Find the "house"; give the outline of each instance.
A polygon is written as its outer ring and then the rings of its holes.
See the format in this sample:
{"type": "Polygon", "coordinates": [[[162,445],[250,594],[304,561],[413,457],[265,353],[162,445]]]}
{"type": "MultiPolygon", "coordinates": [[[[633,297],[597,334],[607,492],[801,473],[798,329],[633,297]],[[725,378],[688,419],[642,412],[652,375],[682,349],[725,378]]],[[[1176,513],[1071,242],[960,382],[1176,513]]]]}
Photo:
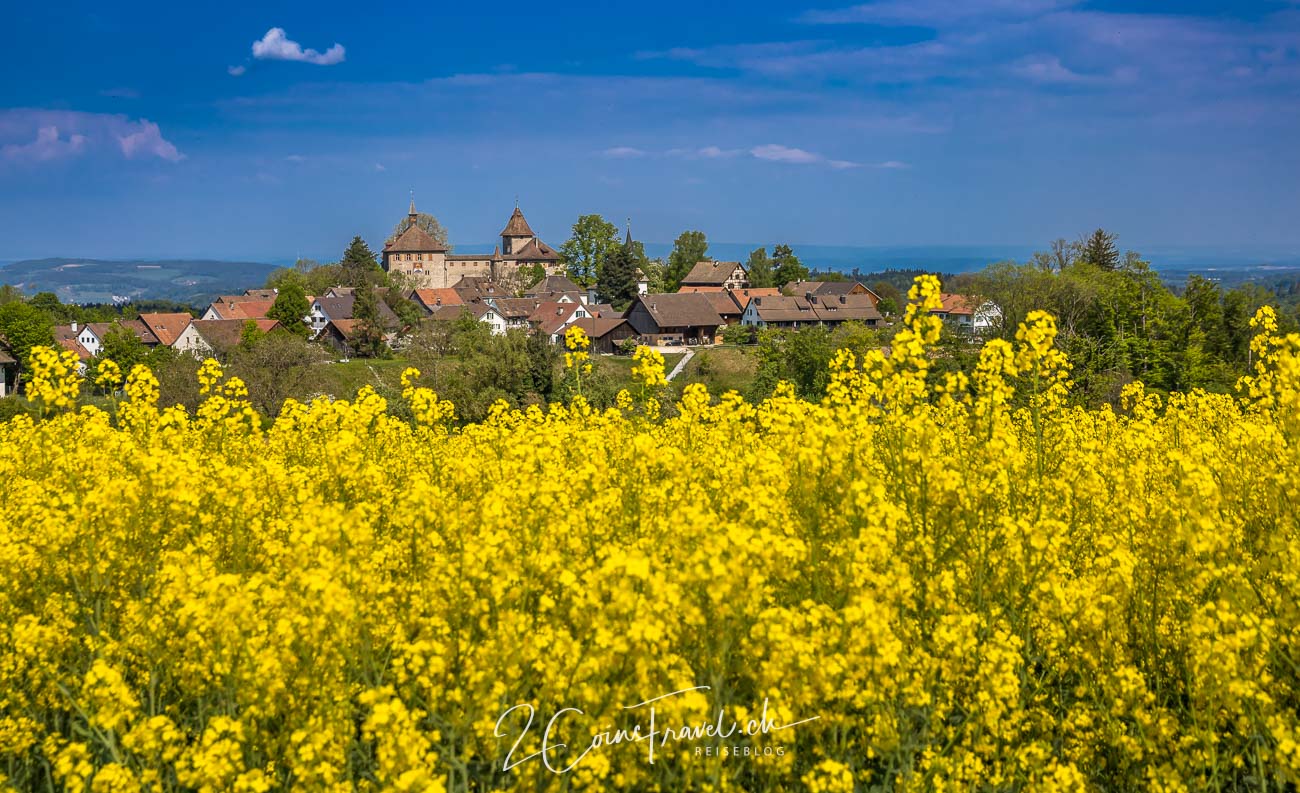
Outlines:
{"type": "Polygon", "coordinates": [[[78,357],[82,357],[81,351],[67,341],[73,341],[88,354],[83,359],[99,355],[104,346],[104,339],[117,327],[130,331],[147,347],[156,347],[160,342],[158,338],[141,320],[121,320],[110,323],[89,323],[82,325],[75,323],[65,326],[56,326],[55,331],[56,340],[64,347],[78,352],[78,357]]]}
{"type": "Polygon", "coordinates": [[[730,289],[744,288],[749,286],[747,273],[744,267],[738,262],[701,261],[697,263],[682,281],[680,286],[715,286],[730,289]]]}
{"type": "Polygon", "coordinates": [[[940,293],[942,308],[933,312],[933,315],[955,325],[958,329],[978,333],[990,332],[1000,323],[1002,316],[1001,308],[990,301],[985,300],[981,302],[975,297],[950,293],[940,293]]]}
{"type": "Polygon", "coordinates": [[[586,295],[585,290],[570,279],[564,275],[548,275],[536,284],[525,291],[524,295],[528,297],[545,297],[558,294],[586,295]]]}
{"type": "MultiPolygon", "coordinates": [[[[356,350],[356,342],[361,329],[361,321],[354,319],[338,319],[329,321],[317,338],[330,345],[344,355],[353,355],[356,350]]],[[[389,331],[384,334],[384,342],[391,346],[396,338],[396,331],[389,331]]]]}
{"type": "Polygon", "coordinates": [[[0,399],[16,392],[19,366],[12,349],[3,338],[0,338],[0,399]]]}
{"type": "Polygon", "coordinates": [[[501,234],[501,243],[492,254],[451,254],[447,246],[436,240],[417,224],[418,215],[412,198],[409,210],[407,227],[394,239],[386,244],[382,252],[382,266],[385,271],[408,274],[421,288],[438,288],[451,287],[466,277],[478,277],[493,280],[512,278],[522,267],[540,264],[548,274],[559,273],[560,257],[555,250],[540,240],[530,227],[517,205],[501,234]]]}
{"type": "Polygon", "coordinates": [[[684,286],[679,289],[679,293],[695,293],[704,295],[710,302],[714,309],[724,321],[728,325],[739,323],[743,312],[741,305],[734,296],[734,290],[723,287],[684,286]]]}
{"type": "Polygon", "coordinates": [[[553,343],[560,339],[569,325],[580,319],[590,319],[594,317],[584,304],[571,302],[545,302],[540,304],[529,318],[529,324],[536,328],[538,332],[549,337],[553,343]]]}
{"type": "Polygon", "coordinates": [[[141,313],[139,318],[149,329],[163,346],[172,347],[193,320],[192,314],[182,312],[180,313],[141,313]]]}
{"type": "Polygon", "coordinates": [[[844,281],[796,281],[788,283],[784,288],[783,292],[788,295],[801,296],[814,295],[821,298],[836,297],[843,295],[870,295],[875,305],[879,305],[880,297],[860,282],[846,280],[844,281]]]}
{"type": "Polygon", "coordinates": [[[783,294],[780,289],[773,287],[759,288],[751,287],[749,288],[732,290],[732,295],[743,313],[752,298],[757,297],[777,297],[783,294]]]}
{"type": "Polygon", "coordinates": [[[242,296],[220,296],[217,300],[212,302],[202,315],[204,320],[265,319],[274,304],[274,299],[253,299],[242,296]]]}
{"type": "Polygon", "coordinates": [[[280,326],[278,321],[269,319],[247,320],[238,319],[206,320],[192,320],[172,345],[173,349],[189,353],[195,357],[201,359],[211,356],[222,357],[239,345],[248,322],[252,321],[261,332],[268,332],[280,326]]]}
{"type": "Polygon", "coordinates": [[[451,288],[442,288],[438,289],[417,289],[412,291],[408,299],[419,307],[427,314],[432,314],[438,308],[442,306],[450,306],[463,305],[464,301],[456,290],[451,288]]]}
{"type": "Polygon", "coordinates": [[[649,293],[650,283],[649,277],[647,275],[642,269],[637,268],[635,274],[637,286],[637,295],[644,295],[649,293]]]}
{"type": "Polygon", "coordinates": [[[693,293],[639,295],[624,316],[639,335],[650,344],[711,344],[719,327],[725,324],[706,295],[693,293]]]}
{"type": "Polygon", "coordinates": [[[862,294],[842,295],[822,299],[812,294],[800,297],[783,295],[754,297],[748,303],[741,320],[742,324],[762,328],[795,329],[819,325],[836,326],[851,321],[860,322],[870,327],[878,325],[882,319],[870,295],[862,294]]]}
{"type": "Polygon", "coordinates": [[[509,327],[506,318],[490,304],[485,302],[475,302],[466,304],[462,308],[467,311],[479,321],[488,325],[494,335],[504,335],[509,327]]]}
{"type": "Polygon", "coordinates": [[[83,329],[79,324],[74,322],[69,325],[57,325],[53,327],[53,331],[56,343],[64,349],[76,353],[80,361],[86,362],[94,355],[82,345],[79,338],[83,329]]]}
{"type": "MultiPolygon", "coordinates": [[[[627,320],[620,317],[591,317],[575,320],[571,324],[585,331],[591,343],[590,352],[602,354],[613,354],[617,352],[621,343],[626,339],[637,335],[636,331],[627,320]]],[[[563,342],[562,334],[556,343],[563,342]]]]}
{"type": "MultiPolygon", "coordinates": [[[[320,297],[312,301],[308,317],[308,324],[314,334],[318,334],[331,320],[352,319],[355,301],[355,295],[351,293],[341,293],[335,297],[320,297]]],[[[395,330],[401,326],[400,320],[383,299],[380,290],[376,290],[378,311],[381,324],[387,329],[395,330]]]]}
{"type": "Polygon", "coordinates": [[[461,298],[463,303],[468,303],[478,299],[483,299],[489,297],[511,297],[510,293],[490,278],[485,276],[465,276],[451,287],[461,298]]]}

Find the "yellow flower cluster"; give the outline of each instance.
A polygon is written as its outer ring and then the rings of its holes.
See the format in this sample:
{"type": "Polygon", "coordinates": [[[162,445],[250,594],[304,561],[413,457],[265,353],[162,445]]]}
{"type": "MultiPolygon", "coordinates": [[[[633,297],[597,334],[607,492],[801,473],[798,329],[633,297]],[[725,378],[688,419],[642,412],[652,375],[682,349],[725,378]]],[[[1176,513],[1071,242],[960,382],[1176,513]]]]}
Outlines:
{"type": "MultiPolygon", "coordinates": [[[[971,379],[928,377],[937,283],[922,279],[904,329],[889,350],[837,357],[828,398],[813,405],[783,386],[762,405],[689,386],[671,418],[654,418],[628,395],[603,413],[584,403],[494,411],[486,423],[451,430],[452,409],[403,378],[416,421],[399,420],[370,388],[353,400],[289,405],[269,427],[255,420],[240,384],[204,363],[205,402],[194,414],[158,404],[157,384],[144,368],[130,372],[116,419],[94,408],[0,423],[0,776],[18,790],[816,790],[1285,790],[1300,784],[1300,337],[1278,338],[1262,317],[1254,372],[1239,397],[1176,393],[1163,402],[1132,386],[1123,412],[1073,408],[1051,317],[1032,315],[1013,343],[988,344],[971,379]]],[[[38,349],[32,387],[53,410],[75,389],[65,357],[38,349]]]]}
{"type": "Polygon", "coordinates": [[[646,346],[637,346],[632,359],[636,362],[630,373],[641,382],[646,388],[655,388],[667,385],[665,370],[665,361],[662,354],[656,349],[646,346]]]}

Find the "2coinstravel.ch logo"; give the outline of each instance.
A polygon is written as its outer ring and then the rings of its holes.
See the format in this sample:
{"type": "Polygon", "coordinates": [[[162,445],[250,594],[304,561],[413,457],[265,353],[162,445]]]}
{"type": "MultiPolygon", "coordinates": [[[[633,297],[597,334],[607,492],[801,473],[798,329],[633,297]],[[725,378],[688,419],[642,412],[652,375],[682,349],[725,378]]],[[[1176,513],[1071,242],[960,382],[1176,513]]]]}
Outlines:
{"type": "Polygon", "coordinates": [[[522,703],[507,709],[497,718],[494,733],[500,739],[510,738],[513,733],[503,728],[513,714],[519,713],[522,726],[505,756],[502,769],[509,771],[531,761],[539,761],[551,772],[562,775],[574,769],[593,751],[626,743],[647,743],[647,762],[654,765],[656,748],[690,742],[702,742],[694,748],[696,755],[725,758],[784,755],[785,747],[781,745],[758,746],[744,741],[759,736],[783,731],[821,718],[816,716],[778,725],[769,714],[769,700],[764,698],[759,714],[752,718],[739,721],[727,716],[724,708],[718,708],[714,719],[671,726],[661,724],[657,719],[657,705],[675,697],[710,690],[710,686],[695,686],[654,697],[635,704],[622,706],[621,710],[636,712],[639,720],[626,727],[610,727],[596,732],[580,752],[562,739],[566,720],[585,715],[581,709],[567,707],[558,709],[540,732],[540,748],[526,756],[518,754],[534,729],[537,713],[533,704],[522,703]]]}

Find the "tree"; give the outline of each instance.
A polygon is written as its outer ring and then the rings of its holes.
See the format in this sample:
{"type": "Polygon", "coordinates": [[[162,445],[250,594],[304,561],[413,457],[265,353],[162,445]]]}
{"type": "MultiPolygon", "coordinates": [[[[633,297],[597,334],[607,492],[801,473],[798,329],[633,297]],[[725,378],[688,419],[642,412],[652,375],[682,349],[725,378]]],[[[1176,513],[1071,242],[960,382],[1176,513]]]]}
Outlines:
{"type": "Polygon", "coordinates": [[[601,267],[597,287],[602,299],[609,302],[618,310],[626,308],[638,295],[637,278],[637,267],[632,246],[629,242],[614,248],[606,256],[601,267]]]}
{"type": "Polygon", "coordinates": [[[388,350],[385,338],[385,330],[380,312],[378,296],[373,286],[368,283],[364,283],[357,287],[354,294],[353,317],[357,320],[356,333],[352,341],[352,345],[358,355],[365,357],[383,357],[388,350]]]}
{"type": "Polygon", "coordinates": [[[374,253],[360,236],[355,236],[340,261],[342,286],[359,287],[365,284],[373,286],[384,282],[384,273],[377,261],[374,253]]]}
{"type": "Polygon", "coordinates": [[[773,262],[775,266],[774,274],[775,286],[782,287],[792,282],[806,279],[810,271],[802,263],[794,253],[791,247],[787,245],[777,245],[773,253],[773,262]]]}
{"type": "MultiPolygon", "coordinates": [[[[452,250],[446,230],[434,216],[423,212],[418,212],[415,219],[415,225],[425,231],[436,241],[450,251],[452,250]]],[[[412,221],[408,215],[397,223],[393,231],[386,240],[386,243],[391,243],[410,227],[412,221]]]]}
{"type": "Polygon", "coordinates": [[[306,338],[310,332],[305,320],[310,310],[302,284],[296,281],[288,281],[280,288],[273,305],[267,312],[268,318],[277,320],[286,331],[302,338],[306,338]]]}
{"type": "Polygon", "coordinates": [[[313,366],[325,359],[320,345],[315,345],[296,335],[278,329],[234,351],[229,360],[229,373],[239,376],[245,383],[249,392],[249,399],[257,409],[267,416],[277,415],[285,400],[290,397],[303,399],[309,396],[315,381],[313,377],[313,366]]]}
{"type": "Polygon", "coordinates": [[[570,279],[582,286],[589,286],[597,281],[601,264],[612,250],[619,246],[617,228],[598,214],[581,215],[572,227],[571,236],[560,248],[559,252],[570,279]]]}
{"type": "Polygon", "coordinates": [[[47,313],[21,300],[0,305],[0,334],[6,341],[18,361],[25,366],[32,347],[37,346],[53,347],[55,343],[53,331],[54,319],[47,313]]]}
{"type": "Polygon", "coordinates": [[[134,331],[115,321],[104,335],[101,348],[88,367],[87,377],[92,383],[97,376],[99,362],[106,360],[110,360],[119,367],[124,376],[129,373],[136,365],[144,362],[149,354],[149,350],[134,331]]]}
{"type": "Polygon", "coordinates": [[[1115,244],[1116,236],[1099,228],[1088,238],[1078,244],[1078,259],[1100,269],[1110,271],[1117,269],[1120,261],[1118,250],[1115,244]]]}
{"type": "Polygon", "coordinates": [[[668,261],[664,277],[666,291],[675,292],[680,288],[681,283],[698,262],[710,260],[707,254],[708,245],[704,232],[691,230],[684,232],[676,239],[668,261]]]}
{"type": "Polygon", "coordinates": [[[16,302],[23,300],[23,295],[22,291],[13,286],[8,284],[0,285],[0,305],[16,302]]]}
{"type": "Polygon", "coordinates": [[[775,278],[772,260],[768,255],[765,247],[760,247],[750,253],[746,266],[750,285],[755,288],[769,288],[775,285],[775,278]]]}

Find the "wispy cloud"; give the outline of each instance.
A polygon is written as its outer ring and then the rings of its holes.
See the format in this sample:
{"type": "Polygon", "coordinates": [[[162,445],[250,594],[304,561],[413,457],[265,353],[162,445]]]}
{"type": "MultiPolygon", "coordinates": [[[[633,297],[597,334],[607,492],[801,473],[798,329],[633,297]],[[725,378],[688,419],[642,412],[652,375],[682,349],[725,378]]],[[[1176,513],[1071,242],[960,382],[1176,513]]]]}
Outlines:
{"type": "Polygon", "coordinates": [[[99,94],[104,97],[110,98],[129,99],[136,99],[140,98],[140,94],[137,90],[127,87],[120,86],[101,90],[99,94]]]}
{"type": "Polygon", "coordinates": [[[0,158],[11,163],[37,163],[76,158],[96,151],[113,152],[128,160],[157,159],[175,163],[186,158],[173,143],[164,138],[158,125],[146,119],[133,119],[117,114],[102,114],[59,110],[15,109],[0,111],[0,158]]]}
{"type": "Polygon", "coordinates": [[[308,159],[304,156],[297,154],[292,154],[285,157],[286,161],[297,164],[304,163],[308,159]]]}
{"type": "Polygon", "coordinates": [[[387,168],[381,163],[374,163],[374,170],[377,172],[386,172],[387,168]]]}
{"type": "Polygon", "coordinates": [[[254,58],[268,60],[280,60],[309,63],[324,66],[341,63],[345,57],[345,49],[340,43],[335,43],[323,53],[310,49],[305,49],[298,43],[287,38],[284,28],[273,27],[259,40],[252,44],[252,53],[254,58]]]}
{"type": "Polygon", "coordinates": [[[752,148],[748,151],[754,158],[767,161],[800,165],[814,165],[823,164],[837,170],[845,170],[863,167],[862,163],[846,160],[828,158],[818,153],[795,147],[790,147],[778,144],[764,144],[752,148]]]}
{"type": "Polygon", "coordinates": [[[810,24],[832,25],[839,24],[914,25],[921,26],[942,25],[947,26],[956,21],[998,19],[1019,19],[1036,16],[1075,5],[1081,0],[878,0],[844,8],[824,10],[810,10],[800,16],[798,20],[810,24]]]}
{"type": "Polygon", "coordinates": [[[226,67],[228,74],[235,77],[242,76],[246,71],[246,67],[243,65],[234,65],[226,67]]]}
{"type": "Polygon", "coordinates": [[[639,158],[645,156],[646,152],[637,148],[626,146],[618,146],[605,149],[600,153],[605,157],[616,159],[624,159],[639,158]]]}

